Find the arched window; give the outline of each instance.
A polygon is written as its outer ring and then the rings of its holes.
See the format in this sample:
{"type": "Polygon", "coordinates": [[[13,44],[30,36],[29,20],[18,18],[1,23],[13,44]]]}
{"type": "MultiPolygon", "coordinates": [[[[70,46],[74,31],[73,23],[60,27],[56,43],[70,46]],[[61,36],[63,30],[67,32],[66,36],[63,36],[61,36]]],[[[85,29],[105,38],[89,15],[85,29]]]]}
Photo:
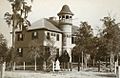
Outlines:
{"type": "Polygon", "coordinates": [[[69,19],[69,16],[66,16],[66,19],[69,19]]]}
{"type": "Polygon", "coordinates": [[[61,16],[59,16],[59,19],[61,19],[61,16]]]}
{"type": "Polygon", "coordinates": [[[72,16],[69,17],[72,18],[72,16]]]}
{"type": "Polygon", "coordinates": [[[62,19],[66,18],[64,17],[66,16],[62,16],[62,19]]]}

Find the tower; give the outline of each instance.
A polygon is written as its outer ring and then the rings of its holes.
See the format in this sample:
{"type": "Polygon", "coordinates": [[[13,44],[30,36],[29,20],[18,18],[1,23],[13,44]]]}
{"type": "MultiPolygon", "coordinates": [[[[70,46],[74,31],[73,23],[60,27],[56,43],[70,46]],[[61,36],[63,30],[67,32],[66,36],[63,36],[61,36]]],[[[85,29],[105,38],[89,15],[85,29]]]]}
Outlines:
{"type": "Polygon", "coordinates": [[[59,19],[59,27],[63,32],[62,40],[62,44],[63,52],[66,51],[67,51],[68,55],[69,53],[70,59],[70,63],[71,61],[71,52],[72,46],[71,48],[72,42],[71,43],[72,35],[72,16],[74,15],[71,11],[68,5],[64,5],[62,8],[62,10],[58,13],[59,19]]]}

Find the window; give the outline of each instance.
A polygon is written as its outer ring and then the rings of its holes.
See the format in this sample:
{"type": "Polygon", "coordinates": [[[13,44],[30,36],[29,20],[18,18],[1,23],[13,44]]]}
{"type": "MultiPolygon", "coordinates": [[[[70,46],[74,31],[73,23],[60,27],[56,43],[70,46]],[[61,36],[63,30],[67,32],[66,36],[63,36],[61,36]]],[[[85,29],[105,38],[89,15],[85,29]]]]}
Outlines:
{"type": "Polygon", "coordinates": [[[17,53],[19,57],[23,57],[23,48],[18,48],[17,51],[17,53]]]}
{"type": "Polygon", "coordinates": [[[59,41],[59,35],[58,33],[56,39],[57,37],[57,41],[59,41]]]}
{"type": "Polygon", "coordinates": [[[59,48],[56,49],[56,51],[59,58],[59,48]]]}
{"type": "Polygon", "coordinates": [[[46,38],[49,40],[50,40],[50,33],[48,31],[47,34],[46,38]]]}
{"type": "Polygon", "coordinates": [[[72,37],[72,44],[75,44],[75,37],[72,37]]]}
{"type": "Polygon", "coordinates": [[[21,34],[18,34],[18,41],[23,41],[23,34],[19,33],[21,34]]]}
{"type": "Polygon", "coordinates": [[[38,39],[38,32],[32,32],[32,39],[38,39]]]}
{"type": "Polygon", "coordinates": [[[69,17],[72,18],[72,16],[69,17]]]}
{"type": "Polygon", "coordinates": [[[66,18],[64,17],[66,16],[62,16],[62,19],[66,18]]]}
{"type": "Polygon", "coordinates": [[[57,35],[55,34],[54,32],[53,36],[57,35]]]}
{"type": "Polygon", "coordinates": [[[66,16],[66,19],[69,19],[69,16],[66,16]]]}
{"type": "Polygon", "coordinates": [[[50,47],[46,46],[45,49],[45,53],[46,57],[49,57],[50,55],[50,47]]]}
{"type": "Polygon", "coordinates": [[[67,41],[66,43],[67,39],[65,36],[63,39],[63,44],[64,46],[67,45],[67,41]]]}
{"type": "Polygon", "coordinates": [[[59,20],[60,19],[63,17],[59,16],[59,20]]]}
{"type": "Polygon", "coordinates": [[[51,36],[54,36],[53,32],[52,34],[51,32],[51,36]]]}

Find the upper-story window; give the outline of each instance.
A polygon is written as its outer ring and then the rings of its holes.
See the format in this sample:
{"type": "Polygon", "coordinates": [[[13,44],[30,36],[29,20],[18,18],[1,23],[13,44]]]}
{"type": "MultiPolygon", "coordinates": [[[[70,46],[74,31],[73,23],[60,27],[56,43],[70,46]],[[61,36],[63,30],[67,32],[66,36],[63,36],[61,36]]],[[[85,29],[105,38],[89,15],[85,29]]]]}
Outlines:
{"type": "Polygon", "coordinates": [[[38,37],[38,32],[32,32],[32,39],[37,39],[38,37]]]}
{"type": "Polygon", "coordinates": [[[69,17],[72,18],[72,16],[69,17]]]}
{"type": "Polygon", "coordinates": [[[51,36],[54,36],[54,33],[51,33],[51,36]]]}
{"type": "Polygon", "coordinates": [[[72,37],[72,44],[75,44],[75,37],[72,37]]]}
{"type": "Polygon", "coordinates": [[[17,51],[17,53],[19,57],[23,57],[23,48],[18,48],[17,51]]]}
{"type": "Polygon", "coordinates": [[[64,17],[66,16],[62,16],[62,19],[66,18],[64,17]]]}
{"type": "Polygon", "coordinates": [[[18,34],[18,41],[23,41],[23,34],[19,33],[21,34],[18,34]]]}
{"type": "Polygon", "coordinates": [[[59,20],[60,19],[63,17],[59,16],[59,20]]]}
{"type": "Polygon", "coordinates": [[[48,31],[47,34],[46,38],[49,40],[50,38],[50,33],[48,31]]]}
{"type": "Polygon", "coordinates": [[[56,39],[57,37],[57,41],[59,41],[59,35],[58,33],[56,39]]]}
{"type": "Polygon", "coordinates": [[[69,16],[66,16],[66,19],[69,19],[69,16]]]}

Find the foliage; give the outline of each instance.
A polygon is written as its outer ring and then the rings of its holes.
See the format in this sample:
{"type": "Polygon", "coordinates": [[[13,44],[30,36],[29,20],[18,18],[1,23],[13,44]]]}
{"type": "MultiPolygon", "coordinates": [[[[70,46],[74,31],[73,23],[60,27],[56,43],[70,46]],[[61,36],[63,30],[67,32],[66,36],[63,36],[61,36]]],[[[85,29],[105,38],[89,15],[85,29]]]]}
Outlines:
{"type": "MultiPolygon", "coordinates": [[[[84,53],[88,53],[89,55],[90,49],[91,49],[92,38],[93,39],[93,32],[92,29],[90,25],[89,26],[87,22],[81,22],[79,30],[78,30],[78,32],[76,33],[76,46],[75,47],[76,47],[76,49],[78,49],[79,52],[83,51],[84,53]]],[[[77,50],[76,51],[77,51],[77,50]]]]}
{"type": "Polygon", "coordinates": [[[119,24],[118,22],[117,24],[115,19],[110,17],[111,16],[106,16],[108,17],[105,17],[102,19],[104,27],[105,27],[103,30],[103,37],[102,35],[103,39],[105,45],[110,58],[110,72],[114,64],[114,58],[116,54],[118,56],[119,55],[120,47],[120,31],[119,24]]]}
{"type": "Polygon", "coordinates": [[[29,47],[28,56],[26,57],[33,59],[34,57],[34,61],[36,59],[38,59],[39,62],[39,59],[42,59],[42,62],[41,63],[44,64],[43,62],[45,62],[47,66],[45,66],[47,70],[50,70],[51,68],[52,62],[55,61],[56,56],[57,52],[56,54],[56,48],[54,46],[54,40],[50,39],[52,40],[46,40],[47,46],[45,46],[39,43],[40,42],[36,39],[34,40],[33,40],[29,43],[29,47]]]}
{"type": "Polygon", "coordinates": [[[0,62],[2,62],[6,60],[8,48],[7,46],[7,42],[3,35],[4,34],[0,34],[0,62]]]}
{"type": "Polygon", "coordinates": [[[30,26],[30,22],[27,20],[28,14],[31,10],[31,6],[28,6],[26,1],[24,0],[7,0],[11,3],[12,9],[12,11],[13,13],[6,12],[4,15],[4,17],[6,21],[7,24],[10,25],[12,24],[12,27],[15,28],[20,28],[20,29],[24,28],[28,26],[30,26]]]}

